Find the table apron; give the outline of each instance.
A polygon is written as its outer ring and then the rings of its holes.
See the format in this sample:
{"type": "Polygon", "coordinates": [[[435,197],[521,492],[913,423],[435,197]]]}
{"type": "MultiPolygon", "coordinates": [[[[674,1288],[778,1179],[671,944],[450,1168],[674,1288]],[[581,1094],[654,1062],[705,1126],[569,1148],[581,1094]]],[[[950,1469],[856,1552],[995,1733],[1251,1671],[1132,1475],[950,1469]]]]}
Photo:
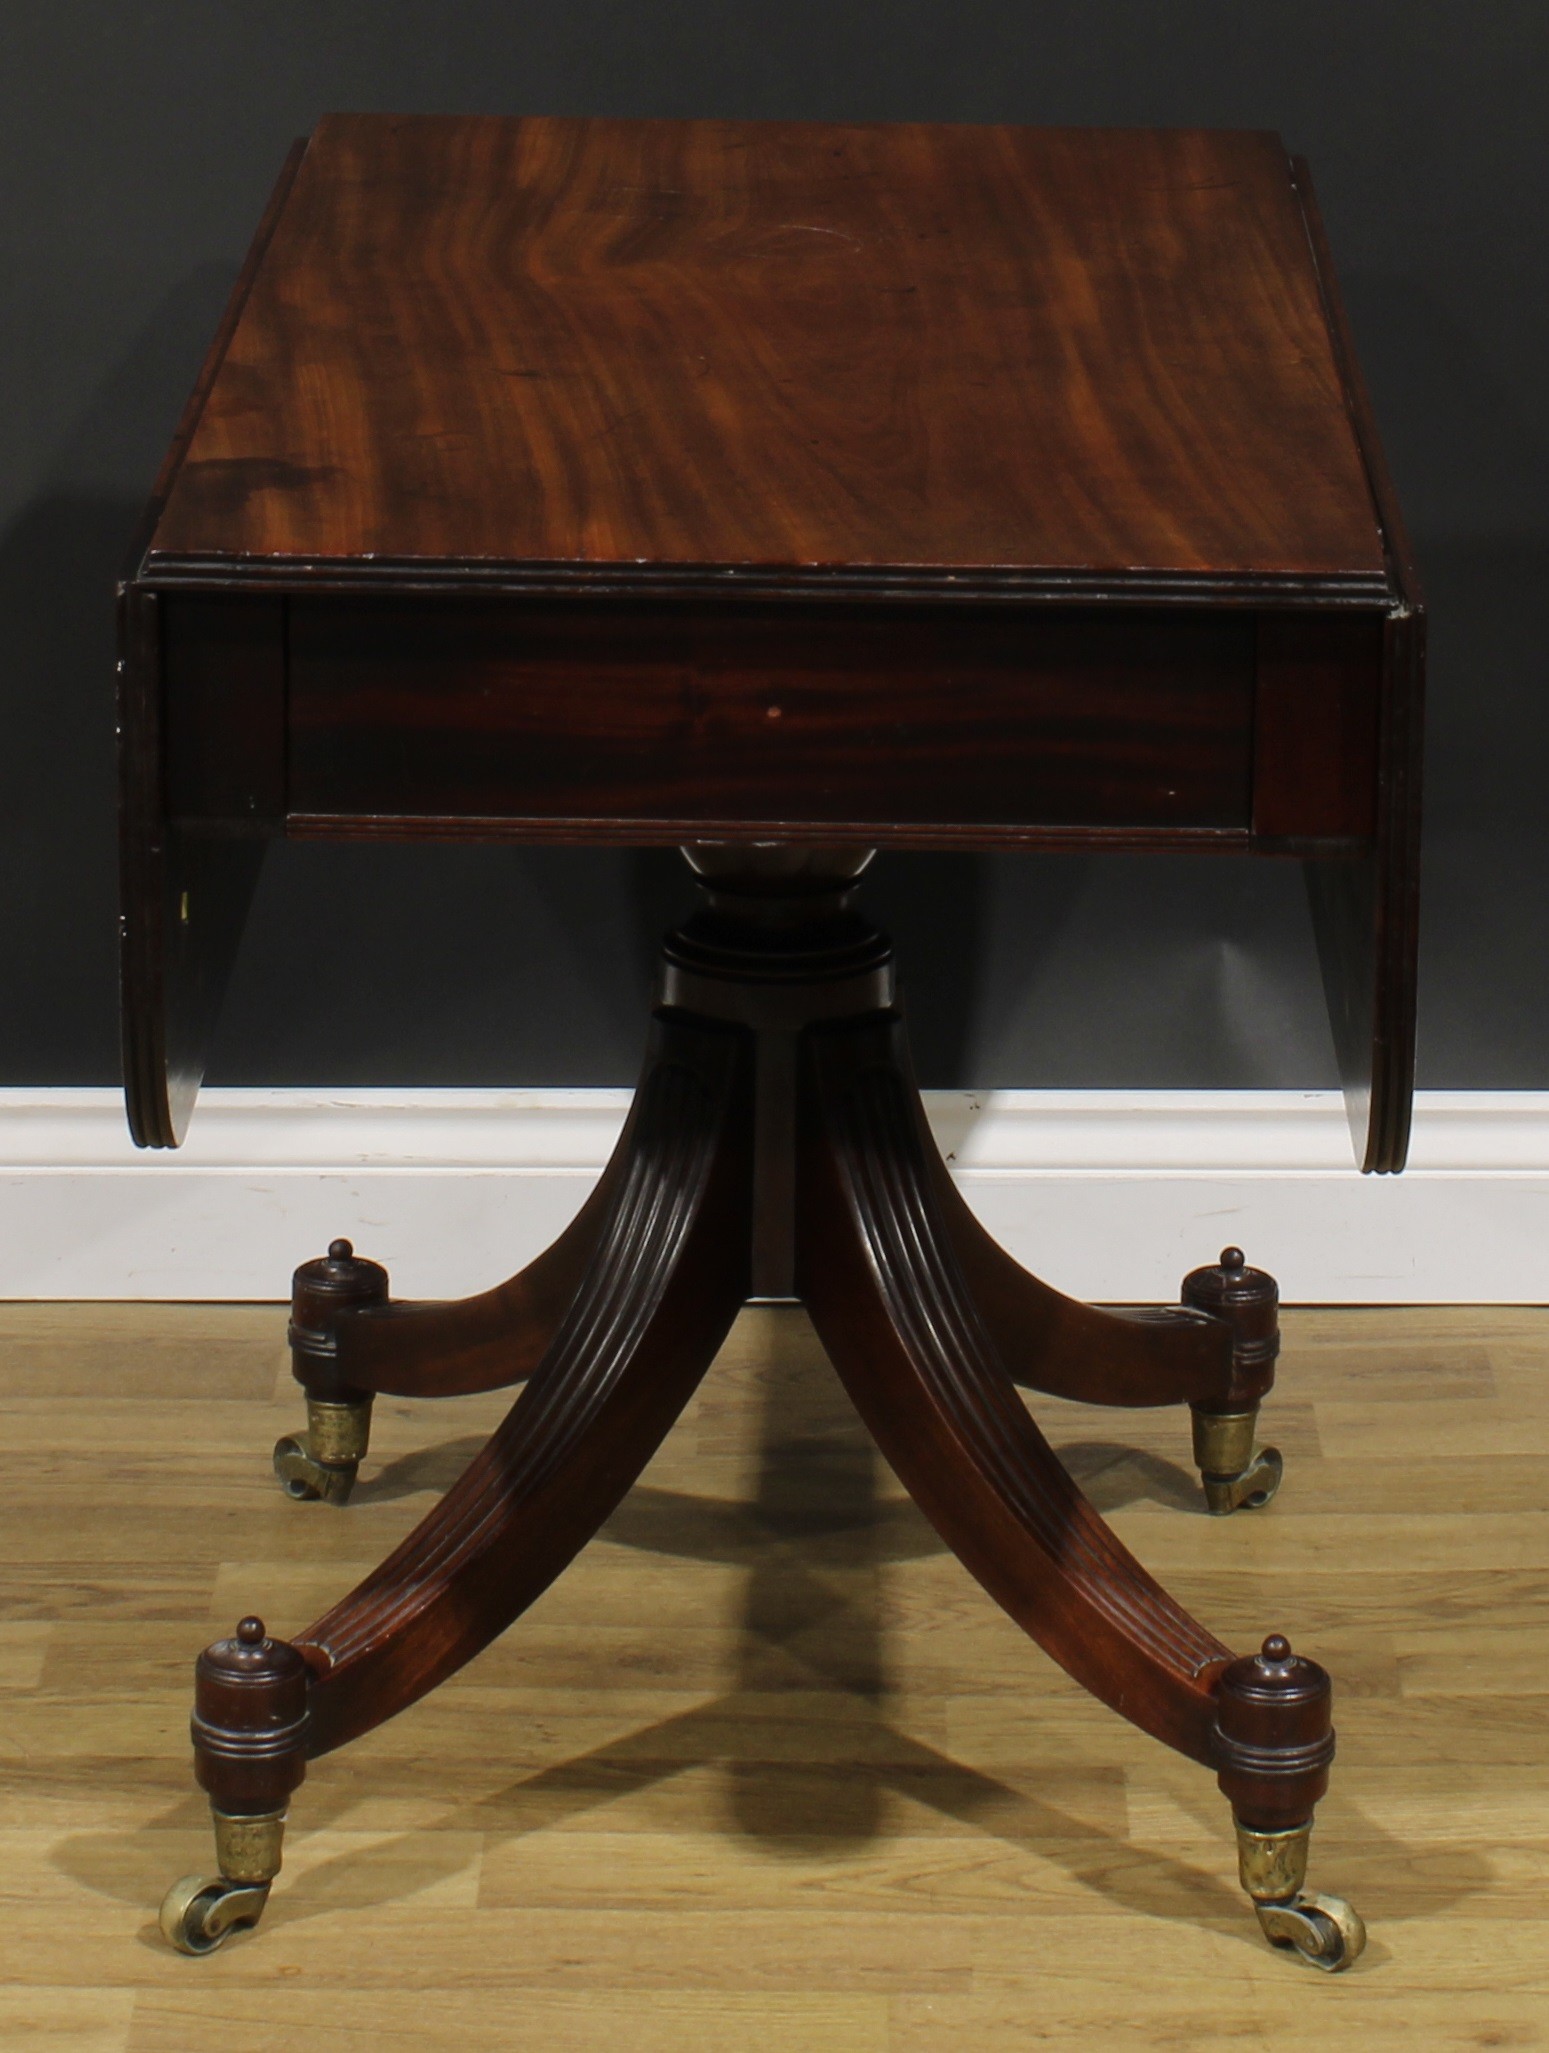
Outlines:
{"type": "Polygon", "coordinates": [[[1144,845],[1362,840],[1373,830],[1380,635],[1374,620],[1175,607],[1127,610],[632,604],[260,594],[168,594],[163,681],[169,814],[175,819],[388,835],[467,830],[495,836],[618,840],[704,833],[870,833],[892,840],[1032,842],[1084,835],[1144,845]]]}
{"type": "Polygon", "coordinates": [[[624,822],[703,817],[721,822],[1089,825],[1243,827],[1251,807],[1252,624],[1238,619],[1005,618],[732,608],[706,614],[647,608],[585,613],[562,607],[364,609],[317,600],[292,603],[289,636],[290,809],[300,812],[587,817],[624,822]]]}

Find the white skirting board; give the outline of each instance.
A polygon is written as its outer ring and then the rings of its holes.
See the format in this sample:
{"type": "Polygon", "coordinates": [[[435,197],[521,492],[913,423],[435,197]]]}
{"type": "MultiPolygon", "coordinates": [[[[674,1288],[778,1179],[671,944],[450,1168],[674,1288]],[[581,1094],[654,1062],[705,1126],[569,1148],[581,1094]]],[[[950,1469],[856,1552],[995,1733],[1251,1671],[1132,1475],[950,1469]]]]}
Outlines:
{"type": "MultiPolygon", "coordinates": [[[[183,1150],[139,1153],[128,1140],[119,1093],[109,1089],[0,1090],[0,1298],[19,1299],[273,1300],[287,1296],[290,1269],[341,1234],[388,1267],[399,1296],[459,1296],[485,1287],[519,1268],[556,1234],[583,1200],[617,1135],[628,1101],[627,1091],[206,1090],[183,1150]]],[[[1420,1093],[1410,1171],[1398,1178],[1363,1178],[1354,1170],[1342,1102],[1331,1092],[929,1092],[931,1122],[971,1205],[1004,1246],[1062,1291],[1099,1302],[1173,1301],[1181,1274],[1233,1242],[1278,1276],[1287,1302],[1549,1303],[1549,1093],[1420,1093]]]]}

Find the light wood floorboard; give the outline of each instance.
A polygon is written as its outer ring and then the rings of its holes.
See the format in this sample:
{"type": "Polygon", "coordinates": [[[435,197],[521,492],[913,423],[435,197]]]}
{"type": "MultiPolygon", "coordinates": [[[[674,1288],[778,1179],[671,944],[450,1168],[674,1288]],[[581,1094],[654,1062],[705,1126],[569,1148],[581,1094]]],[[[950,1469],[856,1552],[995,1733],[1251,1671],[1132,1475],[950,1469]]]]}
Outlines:
{"type": "Polygon", "coordinates": [[[0,1561],[0,2043],[11,2053],[143,2053],[545,2048],[547,2053],[1009,2053],[1031,2046],[1357,2048],[1549,2047],[1549,1311],[1294,1311],[1268,1428],[1287,1454],[1287,1484],[1269,1512],[1213,1522],[1201,1513],[1183,1413],[1115,1414],[1038,1399],[1040,1420],[1126,1541],[1220,1636],[1246,1649],[1273,1627],[1334,1669],[1341,1754],[1315,1838],[1313,1884],[1351,1895],[1372,1927],[1369,1954],[1349,1976],[1327,1979],[1267,1950],[1236,1884],[1227,1809],[1208,1774],[1156,1747],[1079,1693],[962,1574],[868,1447],[800,1314],[748,1312],[688,1415],[597,1545],[505,1638],[433,1698],[314,1771],[294,1803],[284,1872],[259,1931],[204,1962],[172,1956],[154,1930],[155,1903],[175,1875],[210,1864],[207,1812],[190,1779],[186,1724],[194,1653],[251,1608],[281,1634],[297,1631],[377,1561],[452,1479],[505,1408],[503,1398],[381,1403],[363,1484],[345,1511],[285,1501],[268,1474],[267,1448],[300,1418],[275,1307],[0,1307],[0,1561]]]}

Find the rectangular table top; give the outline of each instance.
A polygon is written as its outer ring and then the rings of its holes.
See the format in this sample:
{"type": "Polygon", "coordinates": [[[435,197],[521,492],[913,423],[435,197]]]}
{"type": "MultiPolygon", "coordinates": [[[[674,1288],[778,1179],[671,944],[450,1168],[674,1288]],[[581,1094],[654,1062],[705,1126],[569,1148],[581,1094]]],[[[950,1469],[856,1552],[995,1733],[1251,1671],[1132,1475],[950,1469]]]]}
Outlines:
{"type": "Polygon", "coordinates": [[[1249,132],[341,115],[325,119],[300,156],[179,458],[170,464],[143,574],[192,562],[263,573],[325,565],[552,566],[564,578],[610,577],[646,591],[687,567],[814,581],[881,572],[922,593],[974,576],[1080,587],[1083,579],[1308,585],[1376,597],[1386,586],[1384,547],[1291,164],[1273,135],[1249,132]]]}
{"type": "Polygon", "coordinates": [[[636,843],[739,840],[994,848],[1199,848],[1303,857],[1359,1160],[1384,1171],[1403,1162],[1413,1073],[1423,606],[1304,167],[1264,133],[335,115],[292,152],[154,490],[121,593],[122,942],[126,1076],[136,1137],[174,1145],[186,1126],[266,844],[279,835],[636,843]]]}

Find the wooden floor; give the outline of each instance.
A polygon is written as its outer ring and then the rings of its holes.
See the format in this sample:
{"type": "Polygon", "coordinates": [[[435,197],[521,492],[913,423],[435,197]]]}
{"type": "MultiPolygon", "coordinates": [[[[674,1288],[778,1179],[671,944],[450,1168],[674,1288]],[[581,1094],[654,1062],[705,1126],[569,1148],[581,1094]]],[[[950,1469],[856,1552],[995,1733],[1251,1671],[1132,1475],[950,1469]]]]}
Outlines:
{"type": "Polygon", "coordinates": [[[174,1876],[210,1863],[207,1815],[190,1779],[186,1727],[193,1654],[250,1608],[282,1634],[300,1629],[384,1552],[456,1474],[502,1405],[380,1403],[373,1461],[347,1510],[286,1502],[268,1475],[268,1446],[300,1416],[283,1355],[283,1312],[267,1307],[1,1307],[0,2042],[10,2053],[436,2049],[628,2053],[1020,2052],[1031,2045],[1408,2049],[1549,2044],[1549,1312],[1449,1311],[1292,1313],[1272,1423],[1288,1479],[1270,1511],[1216,1522],[1201,1514],[1179,1413],[1113,1415],[1045,1401],[1035,1407],[1125,1541],[1216,1631],[1244,1650],[1276,1627],[1333,1669],[1341,1753],[1314,1840],[1312,1884],[1351,1895],[1372,1929],[1358,1968],[1332,1979],[1267,1950],[1236,1884],[1228,1813],[1211,1780],[1081,1696],[957,1568],[867,1447],[799,1314],[749,1312],[692,1411],[598,1545],[506,1638],[426,1704],[314,1770],[294,1805],[284,1871],[259,1932],[200,1962],[172,1955],[155,1932],[155,1904],[174,1876]]]}

